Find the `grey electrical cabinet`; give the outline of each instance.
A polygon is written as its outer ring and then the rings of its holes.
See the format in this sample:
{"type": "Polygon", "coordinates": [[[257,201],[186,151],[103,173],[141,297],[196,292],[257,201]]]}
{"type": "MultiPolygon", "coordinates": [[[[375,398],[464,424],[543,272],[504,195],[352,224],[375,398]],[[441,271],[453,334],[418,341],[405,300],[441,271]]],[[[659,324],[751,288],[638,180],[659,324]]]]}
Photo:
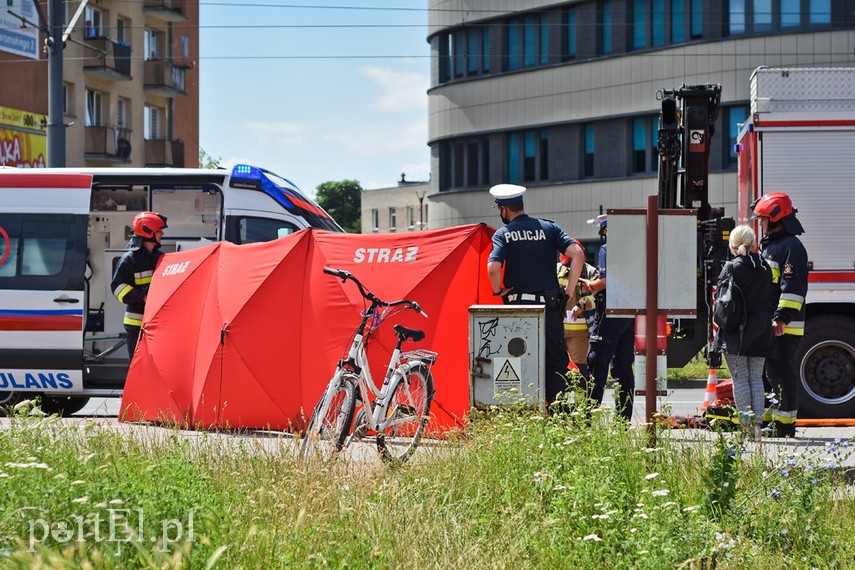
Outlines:
{"type": "Polygon", "coordinates": [[[544,307],[535,305],[474,305],[469,308],[470,369],[470,405],[480,409],[492,405],[522,403],[544,407],[544,354],[545,340],[544,307]]]}

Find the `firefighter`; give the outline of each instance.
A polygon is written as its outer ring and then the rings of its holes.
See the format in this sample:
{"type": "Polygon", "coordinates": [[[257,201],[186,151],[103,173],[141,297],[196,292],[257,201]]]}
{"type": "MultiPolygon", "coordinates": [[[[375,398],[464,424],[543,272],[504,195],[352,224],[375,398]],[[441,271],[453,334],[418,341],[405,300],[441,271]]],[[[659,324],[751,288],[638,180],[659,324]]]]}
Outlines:
{"type": "Polygon", "coordinates": [[[759,218],[763,236],[761,243],[762,254],[772,269],[772,295],[777,301],[773,316],[773,325],[778,357],[766,359],[765,374],[771,396],[763,418],[769,437],[794,437],[798,406],[800,373],[796,357],[800,342],[804,334],[805,316],[805,299],[808,287],[808,259],[806,250],[797,236],[805,232],[795,215],[797,211],[786,193],[774,192],[763,196],[752,203],[753,218],[759,218]]]}
{"type": "Polygon", "coordinates": [[[577,283],[584,261],[584,252],[558,225],[551,221],[530,217],[524,212],[523,197],[526,187],[510,184],[499,184],[490,189],[501,219],[506,225],[496,231],[492,239],[492,250],[488,258],[487,273],[494,295],[502,297],[506,304],[534,304],[545,305],[545,398],[548,406],[566,389],[566,375],[569,362],[563,331],[566,297],[574,288],[560,289],[555,268],[557,254],[562,253],[570,259],[569,284],[577,283]],[[504,277],[501,271],[504,264],[504,277]]]}
{"type": "Polygon", "coordinates": [[[111,284],[111,289],[118,300],[126,305],[123,323],[127,334],[127,346],[129,355],[132,359],[138,339],[149,288],[156,265],[161,255],[161,240],[167,227],[167,217],[155,212],[141,212],[134,217],[133,224],[134,235],[128,245],[128,250],[118,262],[111,284]]]}
{"type": "Polygon", "coordinates": [[[626,421],[631,421],[634,402],[634,375],[632,367],[634,356],[634,321],[633,317],[613,316],[605,316],[605,289],[607,285],[606,263],[607,257],[607,216],[602,214],[591,222],[599,224],[599,234],[603,244],[600,248],[598,266],[599,276],[594,280],[581,280],[587,289],[596,293],[597,305],[597,315],[591,333],[588,366],[593,379],[590,397],[599,406],[602,402],[612,360],[614,360],[614,370],[613,375],[619,384],[616,402],[616,412],[626,421]]]}
{"type": "MultiPolygon", "coordinates": [[[[596,305],[594,295],[586,289],[580,281],[575,288],[567,287],[570,273],[570,260],[561,253],[557,270],[559,285],[566,290],[573,290],[573,294],[568,298],[564,323],[564,332],[568,354],[570,359],[585,379],[589,378],[589,373],[587,365],[587,356],[589,348],[589,325],[593,323],[596,305]]],[[[597,268],[585,262],[580,277],[586,279],[593,279],[598,275],[597,268]]],[[[580,243],[576,240],[577,245],[581,247],[580,243]]]]}

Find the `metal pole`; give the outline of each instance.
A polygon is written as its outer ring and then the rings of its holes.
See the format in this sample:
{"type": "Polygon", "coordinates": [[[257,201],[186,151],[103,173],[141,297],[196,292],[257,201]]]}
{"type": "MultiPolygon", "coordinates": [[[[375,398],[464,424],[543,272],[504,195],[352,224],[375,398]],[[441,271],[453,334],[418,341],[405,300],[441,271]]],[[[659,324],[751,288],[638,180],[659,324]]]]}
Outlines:
{"type": "Polygon", "coordinates": [[[65,127],[63,120],[63,44],[62,40],[64,24],[63,0],[50,0],[48,7],[48,17],[51,34],[48,45],[48,99],[49,107],[47,131],[47,167],[66,167],[65,127]]]}
{"type": "Polygon", "coordinates": [[[646,312],[645,325],[646,347],[646,419],[648,426],[649,442],[652,447],[656,445],[656,429],[652,418],[656,411],[657,383],[656,379],[657,365],[658,291],[658,195],[652,195],[648,197],[647,212],[647,249],[646,286],[646,312]]]}

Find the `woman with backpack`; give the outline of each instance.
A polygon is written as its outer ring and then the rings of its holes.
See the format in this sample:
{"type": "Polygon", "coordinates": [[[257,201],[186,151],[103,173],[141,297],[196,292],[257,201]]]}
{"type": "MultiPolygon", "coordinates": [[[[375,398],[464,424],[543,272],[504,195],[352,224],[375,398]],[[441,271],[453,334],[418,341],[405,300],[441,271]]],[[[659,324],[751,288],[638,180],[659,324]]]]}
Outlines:
{"type": "Polygon", "coordinates": [[[734,228],[730,233],[729,243],[732,259],[725,263],[718,280],[715,297],[714,321],[718,328],[711,350],[723,353],[732,377],[735,404],[744,430],[759,441],[761,433],[761,418],[765,405],[765,396],[762,376],[766,357],[774,356],[772,317],[774,308],[771,298],[772,277],[770,268],[757,251],[755,234],[751,226],[741,225],[734,228]]]}

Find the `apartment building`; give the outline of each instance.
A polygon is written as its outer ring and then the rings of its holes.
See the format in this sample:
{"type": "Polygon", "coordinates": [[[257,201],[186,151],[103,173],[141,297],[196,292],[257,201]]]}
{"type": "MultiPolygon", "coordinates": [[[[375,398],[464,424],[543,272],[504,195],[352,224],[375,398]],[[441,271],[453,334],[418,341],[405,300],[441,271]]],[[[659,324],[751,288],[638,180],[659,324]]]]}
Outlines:
{"type": "Polygon", "coordinates": [[[396,186],[372,189],[363,189],[361,196],[361,230],[363,234],[417,231],[429,228],[428,205],[426,198],[431,188],[430,181],[407,181],[403,173],[396,186]]]}
{"type": "Polygon", "coordinates": [[[532,214],[556,220],[573,236],[595,240],[596,228],[584,223],[606,208],[645,208],[646,196],[657,192],[658,90],[711,83],[722,84],[722,100],[710,158],[710,201],[732,213],[736,206],[736,157],[732,149],[739,125],[748,117],[749,77],[758,66],[846,67],[855,65],[855,0],[583,0],[559,2],[540,0],[429,0],[429,42],[432,55],[431,84],[429,92],[429,143],[431,150],[431,228],[483,221],[497,224],[487,190],[493,184],[508,182],[527,185],[526,210],[532,214]]]}
{"type": "MultiPolygon", "coordinates": [[[[199,0],[146,0],[131,2],[116,0],[91,0],[85,3],[70,32],[63,51],[62,106],[66,137],[66,166],[198,166],[199,99],[198,65],[199,31],[199,0]]],[[[43,49],[45,35],[27,23],[38,23],[38,15],[31,0],[14,0],[0,21],[0,137],[6,149],[20,148],[21,152],[4,152],[2,162],[12,165],[43,166],[46,160],[46,127],[48,116],[48,61],[43,49]]],[[[73,21],[81,2],[74,0],[62,2],[66,26],[73,21]]],[[[41,1],[42,13],[48,17],[54,2],[41,1]]]]}

